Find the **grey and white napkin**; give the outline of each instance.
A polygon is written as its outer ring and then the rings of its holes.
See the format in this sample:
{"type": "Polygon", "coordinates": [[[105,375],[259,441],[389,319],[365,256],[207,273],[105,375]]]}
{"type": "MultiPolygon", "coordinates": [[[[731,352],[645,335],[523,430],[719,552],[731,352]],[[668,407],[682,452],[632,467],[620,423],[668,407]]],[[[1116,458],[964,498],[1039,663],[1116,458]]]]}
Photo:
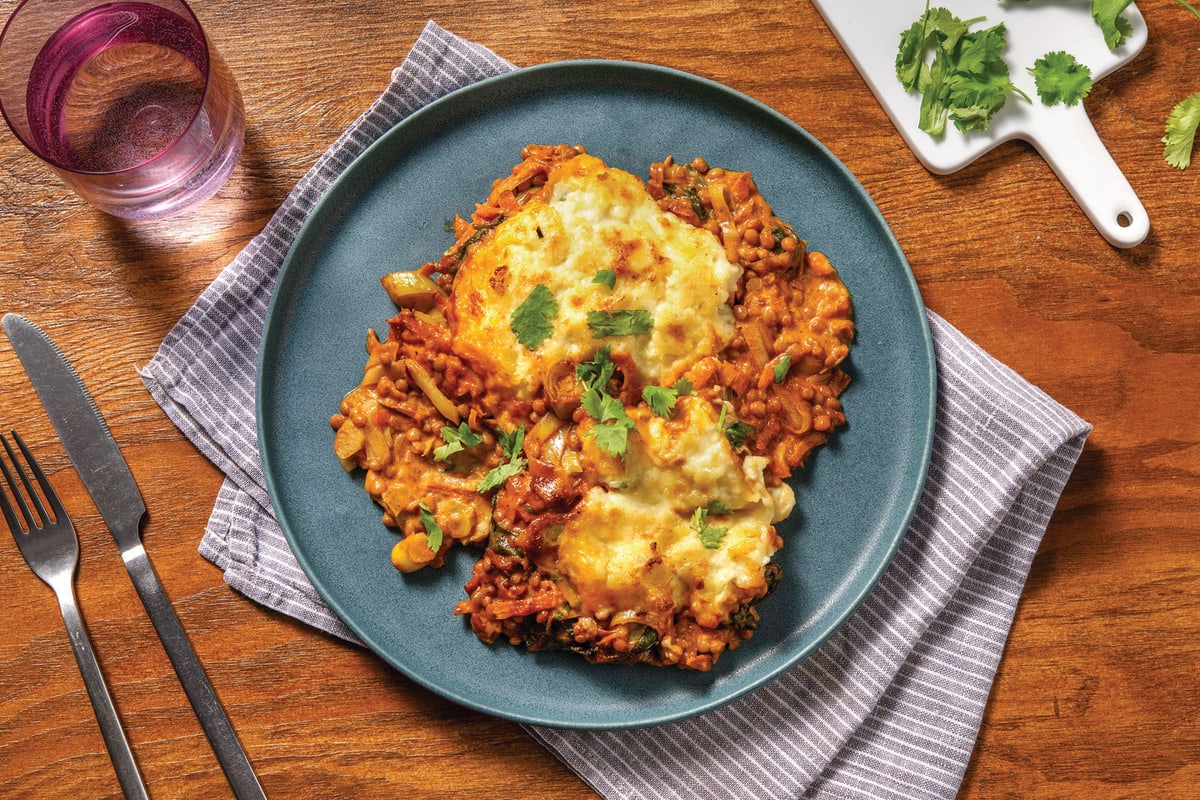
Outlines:
{"type": "MultiPolygon", "coordinates": [[[[1054,508],[1084,446],[1091,426],[984,352],[938,315],[929,313],[939,374],[935,443],[929,473],[915,518],[879,584],[845,625],[810,657],[768,685],[711,712],[679,722],[637,730],[600,732],[528,727],[527,731],[605,798],[863,798],[954,798],[959,789],[1026,576],[1054,508]]],[[[235,258],[171,332],[141,374],[146,386],[171,419],[227,475],[199,548],[202,555],[223,569],[228,583],[247,597],[342,638],[355,639],[308,582],[272,515],[257,450],[253,405],[256,359],[263,321],[280,265],[304,221],[332,182],[368,145],[415,110],[452,90],[515,67],[485,48],[462,39],[430,22],[383,94],[319,159],[261,233],[235,258]]]]}

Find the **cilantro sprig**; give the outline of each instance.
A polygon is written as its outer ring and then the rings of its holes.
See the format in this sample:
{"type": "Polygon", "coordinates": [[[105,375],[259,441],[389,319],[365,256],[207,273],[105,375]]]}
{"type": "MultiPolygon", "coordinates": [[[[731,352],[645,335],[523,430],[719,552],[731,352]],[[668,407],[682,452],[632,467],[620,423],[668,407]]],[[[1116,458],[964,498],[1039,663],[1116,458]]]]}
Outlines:
{"type": "Polygon", "coordinates": [[[1061,103],[1067,106],[1074,106],[1090,93],[1092,86],[1091,72],[1087,66],[1078,62],[1074,55],[1063,51],[1053,51],[1036,60],[1028,70],[1034,77],[1037,94],[1044,105],[1051,106],[1061,103]]]}
{"type": "Polygon", "coordinates": [[[618,458],[624,457],[627,451],[628,433],[635,428],[635,423],[629,418],[621,401],[593,387],[584,393],[581,403],[585,411],[596,420],[596,424],[591,427],[585,435],[594,439],[597,445],[608,454],[618,458]]]}
{"type": "Polygon", "coordinates": [[[895,65],[897,76],[906,90],[919,92],[922,96],[918,128],[937,138],[944,135],[947,119],[961,132],[986,130],[993,116],[1005,105],[1008,95],[1015,94],[1029,101],[1029,97],[1012,83],[1002,54],[1007,44],[1005,24],[1001,23],[983,30],[971,31],[969,27],[985,18],[960,19],[943,7],[931,8],[927,4],[925,12],[910,28],[902,33],[895,65]]]}
{"type": "Polygon", "coordinates": [[[718,549],[728,532],[728,526],[719,526],[710,524],[708,520],[710,515],[718,515],[731,513],[722,501],[715,500],[703,507],[696,508],[689,523],[689,527],[696,532],[702,545],[709,549],[718,549]]]}
{"type": "Polygon", "coordinates": [[[477,486],[477,492],[485,494],[502,485],[511,477],[520,473],[525,467],[525,461],[522,455],[526,430],[523,425],[510,432],[498,431],[497,436],[505,461],[488,472],[477,486]]]}
{"type": "Polygon", "coordinates": [[[666,418],[670,418],[676,404],[678,397],[691,395],[694,390],[693,384],[684,378],[676,382],[672,387],[648,386],[643,389],[642,396],[647,405],[655,415],[666,418]]]}
{"type": "Polygon", "coordinates": [[[745,446],[748,441],[756,435],[756,429],[748,423],[738,420],[728,425],[725,424],[727,413],[729,407],[728,403],[722,403],[717,423],[718,429],[722,431],[733,449],[737,450],[745,446]]]}
{"type": "Polygon", "coordinates": [[[456,428],[445,426],[441,428],[441,435],[445,444],[436,448],[434,452],[434,461],[447,461],[450,456],[465,449],[479,445],[483,442],[482,436],[471,429],[465,421],[456,428]]]}
{"type": "Polygon", "coordinates": [[[628,416],[622,401],[608,393],[609,384],[615,373],[616,366],[611,359],[611,351],[608,344],[600,347],[590,361],[581,363],[576,368],[576,376],[583,385],[585,390],[581,398],[581,407],[597,422],[584,435],[592,438],[603,451],[617,458],[623,458],[627,450],[628,433],[635,428],[635,423],[628,416]]]}

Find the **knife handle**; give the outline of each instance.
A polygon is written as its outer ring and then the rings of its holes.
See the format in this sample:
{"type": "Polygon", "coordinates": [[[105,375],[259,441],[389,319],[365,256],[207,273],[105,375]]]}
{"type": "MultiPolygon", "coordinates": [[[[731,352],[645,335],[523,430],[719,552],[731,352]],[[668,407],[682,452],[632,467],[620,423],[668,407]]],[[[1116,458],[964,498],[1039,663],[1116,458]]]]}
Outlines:
{"type": "MultiPolygon", "coordinates": [[[[216,756],[238,800],[265,800],[265,794],[221,704],[179,620],[141,543],[133,547],[122,548],[122,555],[128,572],[216,756]]],[[[124,540],[115,532],[118,541],[124,540]]]]}
{"type": "Polygon", "coordinates": [[[62,581],[60,585],[51,585],[58,597],[64,622],[76,659],[119,782],[127,800],[148,800],[147,792],[98,663],[77,604],[73,589],[69,581],[62,581]]]}

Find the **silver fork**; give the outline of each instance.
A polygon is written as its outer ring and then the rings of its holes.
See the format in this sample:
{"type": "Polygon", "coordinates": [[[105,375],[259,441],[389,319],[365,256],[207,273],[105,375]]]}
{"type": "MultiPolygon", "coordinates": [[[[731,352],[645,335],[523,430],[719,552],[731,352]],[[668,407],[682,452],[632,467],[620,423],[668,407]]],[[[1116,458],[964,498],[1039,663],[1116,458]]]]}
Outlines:
{"type": "Polygon", "coordinates": [[[52,513],[48,514],[46,508],[8,441],[0,433],[0,441],[13,467],[12,472],[0,457],[0,469],[11,490],[13,502],[9,500],[0,486],[0,509],[24,558],[35,574],[51,587],[57,597],[73,650],[119,781],[127,798],[147,799],[148,795],[92,648],[75,596],[74,581],[79,559],[78,538],[73,525],[52,486],[20,436],[13,430],[11,435],[36,479],[52,513]],[[14,473],[24,488],[23,496],[14,473]]]}

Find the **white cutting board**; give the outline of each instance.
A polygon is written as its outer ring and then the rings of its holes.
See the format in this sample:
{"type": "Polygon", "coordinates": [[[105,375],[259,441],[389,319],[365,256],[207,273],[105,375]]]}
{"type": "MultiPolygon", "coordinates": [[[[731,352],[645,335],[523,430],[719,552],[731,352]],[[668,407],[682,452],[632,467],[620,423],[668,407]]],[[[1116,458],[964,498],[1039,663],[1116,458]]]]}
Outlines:
{"type": "Polygon", "coordinates": [[[932,7],[942,6],[964,21],[981,16],[987,19],[970,26],[975,31],[1002,22],[1006,23],[1008,47],[1004,55],[1012,81],[1034,101],[1030,103],[1011,95],[986,132],[961,133],[948,122],[945,135],[937,140],[918,128],[920,95],[906,92],[895,75],[895,61],[901,35],[922,15],[926,0],[812,0],[918,159],[934,174],[952,173],[1003,142],[1019,138],[1030,142],[1045,159],[1101,234],[1114,246],[1125,248],[1141,243],[1149,231],[1148,215],[1129,183],[1098,136],[1083,106],[1089,99],[1072,107],[1043,105],[1037,96],[1033,77],[1026,69],[1049,51],[1066,50],[1091,69],[1093,83],[1130,61],[1148,41],[1146,23],[1134,4],[1123,13],[1134,31],[1118,49],[1110,50],[1091,14],[1088,0],[1034,0],[1030,2],[1001,2],[997,0],[933,0],[932,7]]]}

